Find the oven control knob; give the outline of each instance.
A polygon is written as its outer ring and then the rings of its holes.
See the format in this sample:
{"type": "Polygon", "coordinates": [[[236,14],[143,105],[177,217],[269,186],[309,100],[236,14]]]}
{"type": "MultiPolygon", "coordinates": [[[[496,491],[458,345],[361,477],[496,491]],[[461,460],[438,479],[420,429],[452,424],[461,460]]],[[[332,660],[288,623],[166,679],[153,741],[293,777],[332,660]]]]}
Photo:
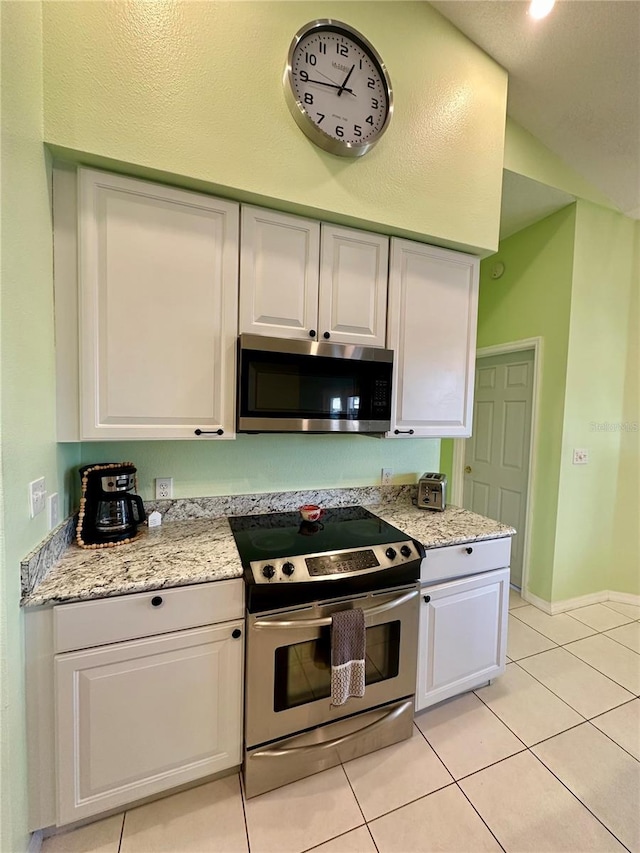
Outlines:
{"type": "Polygon", "coordinates": [[[401,550],[401,553],[405,558],[410,556],[412,552],[411,553],[411,548],[407,545],[403,545],[400,550],[401,550]]]}
{"type": "Polygon", "coordinates": [[[388,559],[393,560],[397,555],[397,554],[394,548],[390,547],[388,548],[387,548],[385,553],[388,559]]]}
{"type": "Polygon", "coordinates": [[[294,573],[295,567],[293,563],[289,562],[285,562],[282,567],[283,574],[289,577],[294,573]]]}
{"type": "Polygon", "coordinates": [[[265,565],[262,570],[262,573],[265,578],[269,579],[273,578],[275,574],[275,568],[271,565],[265,565]]]}

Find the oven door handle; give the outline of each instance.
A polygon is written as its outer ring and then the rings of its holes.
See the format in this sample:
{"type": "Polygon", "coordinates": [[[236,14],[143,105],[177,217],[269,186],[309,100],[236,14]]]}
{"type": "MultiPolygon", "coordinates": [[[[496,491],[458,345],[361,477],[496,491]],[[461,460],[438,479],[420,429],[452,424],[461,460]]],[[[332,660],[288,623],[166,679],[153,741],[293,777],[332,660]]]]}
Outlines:
{"type": "MultiPolygon", "coordinates": [[[[307,628],[327,626],[331,625],[332,621],[332,616],[311,619],[270,621],[268,620],[256,620],[252,627],[260,629],[267,628],[275,628],[279,629],[288,628],[307,628]]],[[[375,616],[395,608],[405,603],[418,596],[419,590],[415,589],[388,602],[368,608],[363,608],[365,619],[370,616],[375,616]]]]}
{"type": "Polygon", "coordinates": [[[302,756],[306,754],[322,752],[347,744],[360,736],[369,734],[386,724],[398,718],[410,708],[413,708],[414,702],[413,697],[397,706],[377,720],[355,731],[321,743],[296,747],[260,750],[252,754],[249,758],[267,758],[291,756],[302,756]]]}

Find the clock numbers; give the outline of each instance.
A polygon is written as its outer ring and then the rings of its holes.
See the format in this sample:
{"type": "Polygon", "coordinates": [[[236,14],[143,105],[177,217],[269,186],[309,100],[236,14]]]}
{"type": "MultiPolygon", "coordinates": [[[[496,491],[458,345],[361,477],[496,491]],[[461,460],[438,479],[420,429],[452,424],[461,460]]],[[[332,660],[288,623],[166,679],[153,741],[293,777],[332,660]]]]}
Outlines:
{"type": "Polygon", "coordinates": [[[325,116],[325,115],[321,113],[317,113],[315,114],[319,117],[317,123],[319,124],[324,120],[325,116]]]}
{"type": "Polygon", "coordinates": [[[326,55],[327,51],[327,46],[325,42],[320,41],[319,46],[319,52],[326,55]]]}
{"type": "Polygon", "coordinates": [[[373,117],[374,116],[370,115],[366,118],[366,121],[368,124],[373,125],[374,121],[373,117]]]}
{"type": "Polygon", "coordinates": [[[310,92],[305,92],[304,95],[304,102],[307,104],[312,105],[313,103],[313,96],[310,92]]]}
{"type": "Polygon", "coordinates": [[[317,59],[315,55],[316,54],[306,52],[305,55],[306,61],[308,65],[315,66],[317,63],[317,59]]]}
{"type": "Polygon", "coordinates": [[[348,57],[348,53],[349,53],[347,46],[339,43],[337,43],[336,46],[337,54],[343,57],[348,57]]]}
{"type": "Polygon", "coordinates": [[[345,137],[344,136],[344,129],[342,126],[338,125],[336,127],[336,135],[341,138],[345,137]]]}
{"type": "Polygon", "coordinates": [[[371,107],[376,110],[379,109],[379,103],[377,99],[375,98],[371,98],[371,107]]]}

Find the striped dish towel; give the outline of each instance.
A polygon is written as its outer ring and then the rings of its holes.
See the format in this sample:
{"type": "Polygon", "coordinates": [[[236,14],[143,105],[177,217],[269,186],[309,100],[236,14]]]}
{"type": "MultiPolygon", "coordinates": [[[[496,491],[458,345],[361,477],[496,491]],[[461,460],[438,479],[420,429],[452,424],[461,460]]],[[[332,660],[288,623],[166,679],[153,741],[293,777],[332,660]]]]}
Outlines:
{"type": "Polygon", "coordinates": [[[348,610],[332,613],[331,644],[331,703],[335,706],[343,705],[350,697],[363,698],[365,691],[365,657],[366,635],[364,613],[360,607],[348,610]]]}

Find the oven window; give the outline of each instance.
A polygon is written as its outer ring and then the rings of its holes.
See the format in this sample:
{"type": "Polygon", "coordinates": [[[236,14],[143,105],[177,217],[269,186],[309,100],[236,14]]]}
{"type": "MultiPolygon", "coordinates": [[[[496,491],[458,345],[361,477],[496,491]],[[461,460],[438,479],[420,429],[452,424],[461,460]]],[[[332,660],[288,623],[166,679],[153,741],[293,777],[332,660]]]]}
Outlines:
{"type": "MultiPolygon", "coordinates": [[[[318,639],[280,647],[275,650],[274,711],[280,711],[329,697],[331,693],[331,656],[330,627],[322,628],[318,639]]],[[[371,627],[366,629],[366,685],[372,684],[396,677],[399,671],[400,651],[400,620],[371,627]]]]}

